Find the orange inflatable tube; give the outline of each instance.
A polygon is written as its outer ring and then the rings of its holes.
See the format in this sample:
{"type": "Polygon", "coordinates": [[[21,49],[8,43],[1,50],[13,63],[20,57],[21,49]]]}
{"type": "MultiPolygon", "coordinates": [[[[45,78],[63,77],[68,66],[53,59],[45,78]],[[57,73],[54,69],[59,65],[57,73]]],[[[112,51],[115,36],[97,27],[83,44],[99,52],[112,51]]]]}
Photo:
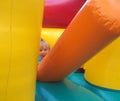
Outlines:
{"type": "Polygon", "coordinates": [[[39,81],[57,81],[62,80],[69,74],[73,71],[77,69],[81,65],[83,64],[98,52],[115,39],[120,35],[120,12],[119,14],[120,8],[120,1],[118,0],[88,0],[84,5],[82,8],[75,17],[68,27],[63,33],[61,37],[60,37],[55,45],[52,49],[38,66],[38,74],[37,76],[39,81]]]}

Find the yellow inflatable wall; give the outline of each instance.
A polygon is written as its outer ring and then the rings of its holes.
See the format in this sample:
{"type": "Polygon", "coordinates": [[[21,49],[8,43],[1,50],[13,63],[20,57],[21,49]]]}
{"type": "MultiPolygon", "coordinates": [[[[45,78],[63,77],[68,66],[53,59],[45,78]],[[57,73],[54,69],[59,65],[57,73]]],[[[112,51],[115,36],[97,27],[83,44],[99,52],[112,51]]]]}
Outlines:
{"type": "Polygon", "coordinates": [[[0,101],[34,101],[35,88],[36,78],[37,62],[39,47],[40,30],[42,18],[43,2],[43,0],[1,0],[0,3],[0,101]]]}
{"type": "Polygon", "coordinates": [[[118,38],[103,50],[92,58],[92,59],[88,61],[85,65],[86,70],[85,75],[86,80],[95,85],[102,87],[118,90],[120,90],[120,74],[119,76],[120,68],[120,38],[118,38]]]}
{"type": "Polygon", "coordinates": [[[61,28],[42,28],[41,35],[42,38],[49,43],[50,47],[53,47],[55,44],[58,38],[61,36],[65,29],[61,28]]]}

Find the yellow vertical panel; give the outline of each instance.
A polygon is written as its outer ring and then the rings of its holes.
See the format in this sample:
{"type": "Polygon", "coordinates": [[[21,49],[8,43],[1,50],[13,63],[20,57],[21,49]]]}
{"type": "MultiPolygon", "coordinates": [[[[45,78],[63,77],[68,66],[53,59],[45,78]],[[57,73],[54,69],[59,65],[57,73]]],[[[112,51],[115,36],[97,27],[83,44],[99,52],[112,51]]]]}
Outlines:
{"type": "Polygon", "coordinates": [[[86,80],[95,85],[102,87],[113,89],[120,90],[120,72],[119,74],[120,70],[120,38],[118,38],[107,47],[95,56],[85,64],[86,72],[85,71],[85,76],[86,80]]]}
{"type": "MultiPolygon", "coordinates": [[[[10,56],[6,56],[6,54],[5,49],[3,49],[4,53],[3,57],[5,61],[8,61],[8,63],[7,62],[3,63],[5,70],[6,74],[3,75],[3,69],[0,73],[1,77],[3,77],[3,79],[0,83],[4,81],[5,77],[7,77],[6,86],[4,86],[5,91],[4,98],[5,99],[0,100],[1,101],[34,101],[35,91],[36,74],[37,66],[37,62],[40,40],[40,29],[42,24],[42,20],[43,0],[11,0],[9,3],[9,6],[5,6],[7,10],[10,10],[9,13],[8,19],[10,19],[8,23],[5,25],[5,31],[7,31],[9,35],[9,40],[8,45],[5,46],[8,47],[6,50],[9,54],[8,55],[10,56]],[[6,29],[8,25],[9,33],[6,29]],[[10,58],[8,60],[4,57],[10,58]]],[[[3,9],[6,13],[8,12],[2,8],[1,13],[3,9]]],[[[6,38],[2,39],[7,41],[7,39],[6,38]]],[[[8,36],[7,34],[6,34],[5,35],[7,38],[8,36]]],[[[5,17],[7,17],[3,15],[3,19],[5,17]]],[[[5,1],[5,3],[8,3],[6,0],[5,1]]],[[[0,97],[3,96],[2,94],[0,97]]],[[[0,90],[1,92],[1,88],[0,90]]]]}
{"type": "Polygon", "coordinates": [[[10,61],[10,45],[11,47],[10,42],[10,11],[11,7],[10,4],[11,6],[10,0],[0,0],[0,101],[4,101],[6,96],[7,88],[7,84],[8,80],[7,79],[9,71],[10,61]]]}

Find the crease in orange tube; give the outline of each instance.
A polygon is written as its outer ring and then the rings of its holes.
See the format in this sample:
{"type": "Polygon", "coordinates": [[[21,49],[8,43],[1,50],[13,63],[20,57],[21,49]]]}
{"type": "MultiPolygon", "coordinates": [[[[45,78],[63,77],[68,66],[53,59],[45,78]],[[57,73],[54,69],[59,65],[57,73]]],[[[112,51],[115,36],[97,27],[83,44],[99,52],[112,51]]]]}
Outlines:
{"type": "Polygon", "coordinates": [[[55,45],[52,49],[38,66],[38,72],[37,79],[41,81],[59,81],[64,79],[65,77],[78,68],[92,57],[106,46],[112,42],[114,40],[120,35],[120,14],[118,13],[120,9],[120,1],[116,0],[88,0],[83,6],[78,13],[74,18],[67,28],[63,33],[56,43],[55,45]]]}

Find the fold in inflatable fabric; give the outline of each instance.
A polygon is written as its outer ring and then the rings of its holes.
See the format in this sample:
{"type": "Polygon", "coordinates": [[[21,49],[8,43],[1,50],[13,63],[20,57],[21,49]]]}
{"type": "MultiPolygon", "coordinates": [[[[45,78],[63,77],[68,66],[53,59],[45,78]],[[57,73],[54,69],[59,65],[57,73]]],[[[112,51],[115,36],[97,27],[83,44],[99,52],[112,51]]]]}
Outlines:
{"type": "Polygon", "coordinates": [[[35,99],[36,97],[35,101],[90,101],[88,100],[95,101],[104,101],[104,99],[87,89],[86,88],[74,83],[69,80],[65,79],[64,81],[60,82],[53,83],[49,83],[37,82],[36,89],[36,94],[35,99]]]}
{"type": "Polygon", "coordinates": [[[52,49],[38,66],[38,80],[43,81],[57,81],[62,80],[69,74],[80,66],[101,50],[107,45],[117,38],[120,34],[120,14],[118,13],[120,9],[120,1],[118,0],[88,0],[83,6],[82,8],[75,17],[64,32],[63,33],[61,37],[60,37],[55,45],[52,49]]]}
{"type": "Polygon", "coordinates": [[[0,3],[0,53],[0,101],[34,101],[35,97],[35,89],[36,77],[37,65],[40,37],[40,28],[42,24],[43,6],[43,0],[1,0],[0,3]]]}

